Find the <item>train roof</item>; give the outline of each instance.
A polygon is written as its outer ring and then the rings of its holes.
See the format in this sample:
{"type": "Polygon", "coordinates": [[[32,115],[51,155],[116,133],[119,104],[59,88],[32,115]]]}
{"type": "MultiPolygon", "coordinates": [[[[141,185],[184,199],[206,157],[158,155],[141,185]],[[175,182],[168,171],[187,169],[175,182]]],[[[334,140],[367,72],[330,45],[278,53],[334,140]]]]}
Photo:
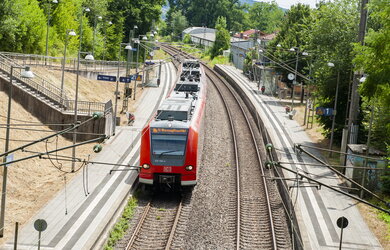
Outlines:
{"type": "MultiPolygon", "coordinates": [[[[151,122],[150,127],[152,130],[153,132],[153,128],[158,128],[175,129],[189,129],[190,125],[190,123],[188,122],[176,121],[160,120],[156,120],[151,122]]],[[[162,133],[164,132],[162,131],[161,131],[162,133]]]]}
{"type": "Polygon", "coordinates": [[[169,120],[174,121],[172,120],[181,121],[186,121],[191,119],[191,112],[193,108],[193,100],[188,98],[183,98],[177,99],[182,96],[180,95],[175,98],[169,98],[163,101],[162,105],[159,108],[157,112],[156,120],[169,120]]]}

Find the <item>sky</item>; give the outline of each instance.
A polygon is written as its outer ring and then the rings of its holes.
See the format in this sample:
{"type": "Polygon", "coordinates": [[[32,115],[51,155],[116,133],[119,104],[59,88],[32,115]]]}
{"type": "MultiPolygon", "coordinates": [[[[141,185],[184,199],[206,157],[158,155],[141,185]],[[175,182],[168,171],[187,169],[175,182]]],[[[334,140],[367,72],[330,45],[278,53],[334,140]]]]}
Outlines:
{"type": "MultiPolygon", "coordinates": [[[[318,0],[275,0],[275,1],[280,7],[288,9],[291,7],[289,6],[299,3],[301,3],[310,5],[311,8],[315,8],[315,5],[318,0]]],[[[271,2],[271,0],[256,0],[254,1],[261,2],[271,2]]]]}

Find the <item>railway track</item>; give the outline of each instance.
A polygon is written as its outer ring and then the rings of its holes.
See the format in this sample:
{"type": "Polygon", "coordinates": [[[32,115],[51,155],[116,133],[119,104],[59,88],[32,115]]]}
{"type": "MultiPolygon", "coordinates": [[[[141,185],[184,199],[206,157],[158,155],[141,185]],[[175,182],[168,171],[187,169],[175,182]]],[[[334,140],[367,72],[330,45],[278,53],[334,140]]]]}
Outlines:
{"type": "MultiPolygon", "coordinates": [[[[291,246],[287,242],[285,234],[285,226],[280,219],[274,220],[275,216],[272,209],[275,205],[270,198],[272,196],[278,196],[276,188],[269,190],[266,176],[270,176],[269,171],[264,168],[263,163],[265,160],[265,152],[260,152],[262,139],[260,134],[254,125],[253,119],[248,115],[249,113],[236,91],[213,70],[205,64],[204,66],[208,77],[215,86],[223,101],[229,116],[229,121],[232,131],[236,165],[235,171],[236,179],[236,205],[235,209],[236,223],[236,249],[252,249],[256,248],[267,249],[287,249],[291,246]]],[[[164,48],[177,56],[181,56],[186,57],[184,53],[164,44],[164,48]]]]}
{"type": "Polygon", "coordinates": [[[158,196],[154,196],[151,200],[146,203],[138,217],[138,219],[132,228],[132,229],[125,237],[122,241],[123,243],[117,246],[117,248],[124,249],[171,249],[181,213],[182,213],[184,198],[178,194],[174,195],[161,194],[158,196]]]}

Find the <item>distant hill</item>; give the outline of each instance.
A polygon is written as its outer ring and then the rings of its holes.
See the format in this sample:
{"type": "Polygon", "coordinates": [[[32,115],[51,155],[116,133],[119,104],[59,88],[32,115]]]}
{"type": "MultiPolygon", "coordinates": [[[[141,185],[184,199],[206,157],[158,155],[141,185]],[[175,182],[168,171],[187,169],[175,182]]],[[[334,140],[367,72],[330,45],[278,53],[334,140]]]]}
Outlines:
{"type": "MultiPolygon", "coordinates": [[[[259,1],[251,0],[240,0],[241,3],[245,3],[251,5],[252,5],[256,2],[257,2],[259,1]]],[[[280,7],[278,8],[282,9],[285,13],[287,10],[289,10],[281,7],[280,7]]]]}

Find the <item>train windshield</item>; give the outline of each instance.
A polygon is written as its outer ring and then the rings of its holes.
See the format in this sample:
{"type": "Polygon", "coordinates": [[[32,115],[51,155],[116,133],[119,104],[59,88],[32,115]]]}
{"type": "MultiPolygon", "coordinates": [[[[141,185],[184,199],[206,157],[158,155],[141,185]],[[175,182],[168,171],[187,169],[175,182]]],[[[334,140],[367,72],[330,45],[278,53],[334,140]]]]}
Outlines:
{"type": "Polygon", "coordinates": [[[187,134],[152,134],[151,138],[152,160],[153,164],[160,165],[166,165],[179,166],[183,164],[186,147],[187,138],[187,134]]]}
{"type": "Polygon", "coordinates": [[[152,145],[153,155],[156,155],[160,157],[164,155],[174,155],[178,156],[179,155],[183,156],[185,152],[186,140],[186,135],[160,135],[154,134],[156,135],[152,135],[152,145]]]}

